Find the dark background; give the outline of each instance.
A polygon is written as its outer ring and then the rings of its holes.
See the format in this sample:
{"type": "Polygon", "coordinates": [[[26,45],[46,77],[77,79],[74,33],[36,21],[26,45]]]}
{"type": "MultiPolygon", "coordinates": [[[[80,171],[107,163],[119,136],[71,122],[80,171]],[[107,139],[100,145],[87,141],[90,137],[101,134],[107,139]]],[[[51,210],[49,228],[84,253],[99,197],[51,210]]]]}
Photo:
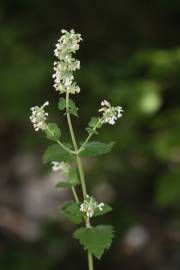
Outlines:
{"type": "Polygon", "coordinates": [[[82,92],[74,97],[79,107],[80,119],[73,121],[80,141],[85,137],[84,128],[92,115],[96,115],[102,99],[107,99],[113,104],[124,107],[124,114],[114,127],[107,125],[103,127],[97,139],[107,142],[112,140],[117,141],[112,153],[96,159],[84,160],[88,187],[99,201],[105,201],[113,206],[114,211],[105,217],[99,219],[96,223],[113,224],[117,233],[112,248],[106,253],[101,262],[96,261],[96,269],[153,270],[179,270],[180,260],[180,139],[180,95],[179,91],[180,85],[180,0],[125,1],[54,1],[0,0],[0,123],[1,146],[0,157],[0,270],[27,270],[86,269],[86,257],[76,240],[72,238],[73,225],[63,218],[57,207],[72,196],[65,190],[56,192],[54,185],[58,178],[40,160],[48,142],[41,133],[35,134],[29,121],[30,107],[50,101],[49,111],[53,120],[57,120],[63,131],[64,139],[68,135],[65,122],[57,109],[58,95],[52,87],[53,57],[53,51],[61,29],[74,29],[82,34],[83,40],[78,57],[81,61],[81,70],[75,75],[82,92]]]}

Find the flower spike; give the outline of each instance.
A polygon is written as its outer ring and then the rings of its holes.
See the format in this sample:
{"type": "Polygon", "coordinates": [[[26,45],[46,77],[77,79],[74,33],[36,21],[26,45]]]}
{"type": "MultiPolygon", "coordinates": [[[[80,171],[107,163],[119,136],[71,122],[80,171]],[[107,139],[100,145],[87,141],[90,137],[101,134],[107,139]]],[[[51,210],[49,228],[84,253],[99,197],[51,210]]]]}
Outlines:
{"type": "Polygon", "coordinates": [[[121,117],[122,117],[122,113],[123,111],[122,107],[118,106],[115,107],[111,106],[111,105],[107,100],[103,100],[101,103],[101,107],[102,106],[98,111],[103,113],[103,123],[108,123],[112,125],[114,125],[116,120],[121,117]]]}
{"type": "Polygon", "coordinates": [[[35,131],[44,130],[45,130],[47,126],[46,122],[48,114],[49,113],[45,112],[44,108],[49,105],[49,103],[47,100],[41,107],[37,106],[35,106],[31,108],[32,114],[30,117],[30,119],[32,123],[35,130],[35,131]]]}
{"type": "Polygon", "coordinates": [[[82,39],[80,34],[76,34],[74,30],[70,30],[70,32],[66,31],[67,30],[62,30],[61,33],[63,34],[56,45],[56,49],[54,50],[54,54],[58,59],[59,60],[54,62],[54,72],[53,76],[54,80],[54,88],[61,93],[65,93],[67,92],[73,94],[81,92],[79,87],[74,80],[73,72],[80,68],[80,61],[76,59],[72,56],[78,49],[79,51],[79,44],[82,39]]]}

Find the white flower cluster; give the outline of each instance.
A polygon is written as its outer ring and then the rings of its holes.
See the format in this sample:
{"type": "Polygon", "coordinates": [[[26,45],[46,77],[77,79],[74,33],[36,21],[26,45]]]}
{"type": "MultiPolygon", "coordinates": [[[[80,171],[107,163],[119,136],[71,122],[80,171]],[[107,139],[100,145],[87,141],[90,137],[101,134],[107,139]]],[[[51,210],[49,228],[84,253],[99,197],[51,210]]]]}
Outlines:
{"type": "Polygon", "coordinates": [[[115,107],[111,106],[111,104],[107,101],[105,100],[101,102],[101,106],[102,106],[99,110],[99,112],[103,112],[103,123],[108,123],[112,125],[114,125],[116,120],[122,116],[122,111],[123,113],[122,107],[118,106],[115,107]]]}
{"type": "Polygon", "coordinates": [[[56,49],[54,51],[55,56],[58,58],[58,62],[54,62],[54,72],[53,76],[54,80],[54,88],[61,93],[69,92],[69,93],[73,94],[81,92],[79,87],[74,80],[73,72],[78,69],[80,69],[80,61],[72,57],[72,54],[79,50],[79,44],[82,39],[80,34],[76,34],[74,30],[70,30],[70,32],[69,32],[65,30],[61,30],[62,34],[63,34],[58,41],[56,45],[56,49]]]}
{"type": "Polygon", "coordinates": [[[51,162],[52,166],[52,170],[55,171],[60,171],[64,174],[66,175],[68,174],[70,169],[70,165],[68,163],[64,162],[59,162],[53,161],[51,162]]]}
{"type": "Polygon", "coordinates": [[[30,119],[32,123],[35,130],[36,131],[41,130],[45,130],[47,125],[46,122],[47,116],[48,118],[48,114],[49,113],[45,112],[44,107],[48,106],[49,104],[48,100],[47,102],[45,102],[40,108],[39,106],[35,106],[31,108],[32,114],[30,117],[30,119]]]}
{"type": "Polygon", "coordinates": [[[98,204],[94,198],[90,197],[87,194],[86,198],[87,197],[84,201],[80,206],[80,211],[85,213],[87,217],[91,218],[92,217],[93,217],[95,209],[99,208],[100,211],[103,211],[104,203],[102,202],[98,204]]]}

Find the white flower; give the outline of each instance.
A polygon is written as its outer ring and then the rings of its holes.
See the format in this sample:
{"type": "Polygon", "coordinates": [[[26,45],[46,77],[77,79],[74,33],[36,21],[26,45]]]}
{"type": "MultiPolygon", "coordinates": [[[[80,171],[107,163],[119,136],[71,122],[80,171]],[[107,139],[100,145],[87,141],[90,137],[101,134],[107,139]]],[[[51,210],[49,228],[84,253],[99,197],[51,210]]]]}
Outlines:
{"type": "Polygon", "coordinates": [[[116,120],[122,116],[122,111],[123,113],[122,107],[118,106],[115,107],[111,106],[111,105],[107,100],[103,100],[101,103],[101,107],[102,106],[98,111],[103,113],[103,121],[104,123],[108,123],[112,125],[114,125],[116,120]]]}
{"type": "Polygon", "coordinates": [[[91,218],[92,217],[93,217],[95,209],[99,208],[100,211],[103,211],[104,203],[101,202],[99,205],[93,197],[89,197],[87,194],[86,198],[87,197],[84,201],[80,206],[80,211],[85,213],[87,217],[91,218]]]}
{"type": "Polygon", "coordinates": [[[36,131],[41,130],[45,130],[47,125],[46,126],[46,121],[48,114],[49,113],[45,112],[44,107],[48,106],[49,104],[48,100],[47,102],[44,103],[41,107],[37,106],[35,106],[31,108],[32,114],[30,117],[30,119],[32,123],[35,130],[36,131]]]}
{"type": "Polygon", "coordinates": [[[52,166],[52,170],[55,171],[60,171],[64,174],[67,175],[69,172],[70,166],[69,164],[64,162],[59,162],[53,161],[51,162],[52,166]]]}
{"type": "Polygon", "coordinates": [[[102,211],[103,211],[104,203],[102,201],[98,206],[99,210],[102,211]]]}
{"type": "Polygon", "coordinates": [[[79,93],[80,89],[76,84],[74,80],[73,72],[78,69],[80,69],[80,61],[76,59],[72,56],[79,48],[79,44],[82,39],[80,34],[76,34],[74,30],[70,30],[70,32],[66,31],[67,30],[62,30],[62,35],[57,44],[56,43],[56,48],[54,51],[55,56],[58,58],[58,61],[54,62],[54,72],[53,76],[54,80],[54,84],[53,85],[55,89],[61,93],[63,93],[68,92],[72,94],[79,93]]]}

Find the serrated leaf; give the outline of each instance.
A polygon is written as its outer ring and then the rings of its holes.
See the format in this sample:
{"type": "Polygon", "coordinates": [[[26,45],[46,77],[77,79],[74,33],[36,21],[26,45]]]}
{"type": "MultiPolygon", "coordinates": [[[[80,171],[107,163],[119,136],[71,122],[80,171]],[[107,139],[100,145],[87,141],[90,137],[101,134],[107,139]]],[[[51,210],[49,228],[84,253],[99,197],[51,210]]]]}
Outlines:
{"type": "Polygon", "coordinates": [[[79,178],[76,170],[74,169],[70,169],[69,174],[66,181],[61,181],[57,183],[55,187],[58,188],[72,188],[70,187],[75,186],[79,184],[80,182],[79,183],[79,178]]]}
{"type": "MultiPolygon", "coordinates": [[[[69,99],[69,107],[68,109],[69,113],[77,117],[78,117],[78,113],[77,112],[78,110],[73,100],[69,99]]],[[[64,110],[66,107],[66,99],[62,97],[62,98],[59,99],[58,106],[59,110],[64,110]]]]}
{"type": "Polygon", "coordinates": [[[103,254],[105,250],[105,249],[109,249],[111,245],[113,236],[113,228],[112,226],[104,225],[98,225],[100,226],[89,228],[81,228],[75,231],[74,234],[73,234],[76,239],[80,241],[80,244],[84,246],[84,249],[89,251],[90,252],[96,257],[99,259],[100,259],[103,254]]]}
{"type": "Polygon", "coordinates": [[[66,203],[65,203],[63,207],[62,208],[63,213],[66,218],[67,218],[72,222],[76,224],[80,224],[83,220],[82,213],[81,215],[80,208],[80,203],[76,203],[76,202],[71,201],[66,203]]]}
{"type": "Polygon", "coordinates": [[[111,211],[112,211],[112,209],[108,204],[104,204],[103,208],[102,206],[102,211],[98,208],[95,209],[93,217],[100,216],[105,214],[111,211]]]}
{"type": "MultiPolygon", "coordinates": [[[[73,155],[72,155],[65,150],[59,145],[58,144],[54,144],[50,146],[46,149],[46,150],[44,154],[42,159],[44,164],[45,163],[46,163],[54,161],[61,162],[59,161],[69,162],[73,160],[73,155]]],[[[66,146],[70,148],[71,148],[71,145],[67,144],[66,146]]]]}
{"type": "Polygon", "coordinates": [[[54,141],[58,140],[60,138],[61,134],[60,128],[56,125],[58,124],[53,123],[49,123],[47,126],[46,130],[45,131],[47,138],[54,141]]]}
{"type": "Polygon", "coordinates": [[[80,156],[84,156],[88,157],[95,156],[107,153],[107,152],[111,151],[112,148],[114,144],[114,142],[111,142],[107,144],[103,143],[96,141],[98,142],[94,141],[96,142],[90,142],[85,145],[84,150],[83,149],[80,153],[80,156]]]}

